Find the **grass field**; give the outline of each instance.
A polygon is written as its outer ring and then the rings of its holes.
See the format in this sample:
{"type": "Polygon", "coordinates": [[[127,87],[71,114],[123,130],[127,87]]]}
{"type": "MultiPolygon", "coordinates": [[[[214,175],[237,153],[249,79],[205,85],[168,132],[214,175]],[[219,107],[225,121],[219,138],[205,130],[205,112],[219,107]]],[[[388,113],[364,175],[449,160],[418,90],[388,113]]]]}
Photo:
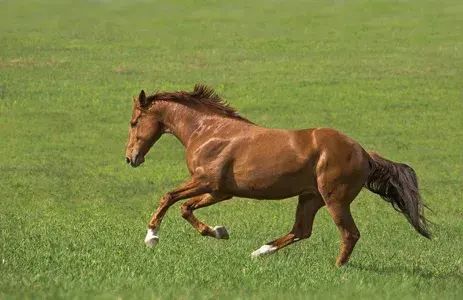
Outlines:
{"type": "Polygon", "coordinates": [[[0,8],[0,299],[51,298],[75,299],[262,298],[418,298],[461,299],[463,292],[463,4],[462,0],[427,1],[423,0],[398,1],[339,0],[323,1],[133,1],[129,0],[49,1],[2,1],[0,8]],[[158,247],[149,250],[143,243],[147,223],[161,196],[188,178],[182,145],[172,136],[164,136],[148,155],[146,163],[136,170],[125,166],[124,155],[132,96],[144,91],[192,89],[196,82],[214,86],[242,115],[265,127],[294,129],[324,126],[339,129],[359,141],[365,148],[414,167],[419,178],[423,197],[435,213],[427,213],[432,222],[433,241],[424,240],[390,205],[366,190],[353,203],[353,213],[362,235],[348,267],[334,267],[340,244],[338,232],[325,208],[317,215],[313,236],[264,259],[250,260],[250,252],[288,231],[293,223],[296,200],[260,201],[237,199],[198,211],[197,216],[212,225],[224,225],[230,230],[231,240],[225,241],[201,237],[180,215],[179,203],[171,208],[164,220],[158,247]]]}

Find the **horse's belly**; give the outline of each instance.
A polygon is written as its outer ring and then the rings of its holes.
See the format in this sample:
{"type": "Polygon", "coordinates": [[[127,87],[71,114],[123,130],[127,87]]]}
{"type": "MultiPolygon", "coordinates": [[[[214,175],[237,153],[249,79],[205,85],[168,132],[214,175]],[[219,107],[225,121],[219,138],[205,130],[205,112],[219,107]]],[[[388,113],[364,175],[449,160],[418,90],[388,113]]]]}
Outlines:
{"type": "Polygon", "coordinates": [[[261,199],[282,199],[302,194],[313,193],[316,189],[315,180],[309,171],[305,170],[299,170],[298,172],[290,173],[281,173],[263,170],[255,172],[250,171],[246,176],[237,176],[228,184],[229,190],[228,192],[239,197],[261,199]]]}

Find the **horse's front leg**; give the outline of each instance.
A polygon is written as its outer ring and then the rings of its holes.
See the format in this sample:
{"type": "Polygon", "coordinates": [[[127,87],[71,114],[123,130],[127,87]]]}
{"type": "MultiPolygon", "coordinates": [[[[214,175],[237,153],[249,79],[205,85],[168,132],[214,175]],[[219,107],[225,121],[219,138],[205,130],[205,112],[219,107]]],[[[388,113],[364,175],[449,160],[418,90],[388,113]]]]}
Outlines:
{"type": "Polygon", "coordinates": [[[193,176],[187,181],[183,184],[172,191],[167,193],[161,200],[157,209],[153,215],[148,225],[148,230],[147,234],[145,238],[145,243],[149,246],[155,246],[159,240],[158,233],[162,220],[166,213],[169,207],[175,203],[180,200],[197,196],[207,193],[211,192],[211,190],[208,186],[206,182],[199,177],[193,176]]]}
{"type": "Polygon", "coordinates": [[[214,237],[220,239],[228,239],[229,235],[225,227],[221,226],[215,226],[214,228],[204,223],[199,220],[194,216],[193,211],[200,208],[209,206],[225,200],[231,199],[233,197],[226,195],[222,195],[215,193],[211,193],[191,198],[183,203],[181,207],[182,217],[188,221],[201,235],[214,237]]]}

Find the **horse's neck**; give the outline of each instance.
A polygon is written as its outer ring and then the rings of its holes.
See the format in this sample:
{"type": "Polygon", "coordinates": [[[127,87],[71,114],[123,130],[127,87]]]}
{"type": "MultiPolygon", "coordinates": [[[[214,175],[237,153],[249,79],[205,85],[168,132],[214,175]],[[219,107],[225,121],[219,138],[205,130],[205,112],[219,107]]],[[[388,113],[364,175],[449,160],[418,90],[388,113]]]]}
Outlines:
{"type": "Polygon", "coordinates": [[[226,122],[225,120],[202,113],[190,107],[176,103],[166,103],[163,122],[169,132],[173,134],[187,148],[191,140],[193,133],[197,139],[203,134],[207,134],[208,130],[213,130],[214,125],[220,125],[216,123],[223,121],[226,122]]]}

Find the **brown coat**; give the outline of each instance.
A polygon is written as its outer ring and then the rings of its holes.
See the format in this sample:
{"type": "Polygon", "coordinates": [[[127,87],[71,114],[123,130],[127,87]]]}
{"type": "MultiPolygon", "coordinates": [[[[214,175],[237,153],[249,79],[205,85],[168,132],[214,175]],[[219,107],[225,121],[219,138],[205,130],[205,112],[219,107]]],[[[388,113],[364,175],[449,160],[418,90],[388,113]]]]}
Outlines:
{"type": "Polygon", "coordinates": [[[414,171],[406,165],[392,162],[372,153],[368,153],[355,141],[341,132],[327,128],[316,128],[301,130],[284,130],[263,128],[242,117],[210,89],[198,84],[192,92],[158,93],[147,98],[142,90],[138,99],[134,99],[133,111],[126,152],[126,161],[134,167],[140,166],[151,147],[163,133],[173,133],[186,148],[186,160],[191,176],[184,184],[165,195],[149,224],[149,229],[146,241],[149,245],[158,241],[157,233],[163,217],[170,206],[179,200],[190,198],[182,206],[182,216],[192,224],[201,234],[219,238],[229,238],[226,229],[222,227],[213,228],[199,221],[193,214],[194,210],[237,196],[256,199],[282,199],[299,195],[295,224],[291,232],[253,252],[254,256],[273,252],[294,242],[310,236],[315,215],[320,208],[326,205],[340,231],[342,239],[342,249],[337,261],[338,265],[346,263],[360,235],[350,212],[350,204],[364,186],[381,196],[404,214],[413,226],[424,236],[429,237],[423,212],[423,205],[419,195],[414,171]]]}

